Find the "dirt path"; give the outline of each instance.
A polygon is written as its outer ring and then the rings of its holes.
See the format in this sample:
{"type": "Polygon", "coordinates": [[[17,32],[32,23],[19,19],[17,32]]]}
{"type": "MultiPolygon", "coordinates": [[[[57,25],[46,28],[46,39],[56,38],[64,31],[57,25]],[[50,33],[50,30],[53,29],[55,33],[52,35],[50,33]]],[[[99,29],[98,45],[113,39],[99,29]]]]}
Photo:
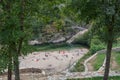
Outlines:
{"type": "Polygon", "coordinates": [[[93,67],[88,67],[91,65],[88,65],[88,62],[94,58],[98,53],[95,53],[95,54],[91,56],[87,59],[84,61],[85,71],[86,72],[88,72],[90,69],[89,68],[93,69],[91,68],[93,67]]]}
{"type": "MultiPolygon", "coordinates": [[[[90,65],[87,65],[89,62],[90,61],[94,58],[95,58],[97,54],[101,53],[105,53],[106,51],[106,49],[98,51],[93,55],[89,57],[89,58],[84,61],[85,71],[85,72],[89,72],[90,68],[91,69],[90,65]]],[[[98,72],[103,72],[105,67],[105,60],[107,59],[105,59],[102,66],[99,68],[98,72]]],[[[112,48],[112,52],[119,52],[120,50],[120,48],[118,47],[114,48],[112,48]]],[[[111,66],[113,67],[116,67],[117,65],[115,61],[114,62],[114,58],[112,63],[115,64],[111,66]]]]}
{"type": "MultiPolygon", "coordinates": [[[[50,75],[45,76],[37,73],[38,74],[34,73],[21,74],[21,80],[65,80],[75,78],[73,79],[81,78],[85,78],[98,77],[102,77],[104,73],[103,72],[99,72],[96,71],[92,72],[86,72],[88,73],[84,72],[80,72],[68,73],[64,74],[62,73],[50,75]]],[[[120,72],[110,71],[109,77],[110,76],[120,76],[120,72]]],[[[2,76],[2,79],[0,76],[0,80],[1,80],[7,80],[6,75],[5,77],[4,75],[4,79],[3,78],[2,76]]]]}
{"type": "Polygon", "coordinates": [[[88,71],[94,71],[94,69],[91,63],[87,63],[88,69],[88,71]]]}

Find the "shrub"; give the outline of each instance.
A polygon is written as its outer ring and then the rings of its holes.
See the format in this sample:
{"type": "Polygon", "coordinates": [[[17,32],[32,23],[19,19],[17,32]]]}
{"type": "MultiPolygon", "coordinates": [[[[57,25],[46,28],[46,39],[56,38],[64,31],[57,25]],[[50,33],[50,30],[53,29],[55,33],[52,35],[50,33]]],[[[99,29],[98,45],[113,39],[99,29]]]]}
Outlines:
{"type": "Polygon", "coordinates": [[[90,50],[90,51],[92,54],[100,50],[105,49],[105,43],[102,42],[98,39],[100,38],[94,37],[91,39],[90,50]]]}

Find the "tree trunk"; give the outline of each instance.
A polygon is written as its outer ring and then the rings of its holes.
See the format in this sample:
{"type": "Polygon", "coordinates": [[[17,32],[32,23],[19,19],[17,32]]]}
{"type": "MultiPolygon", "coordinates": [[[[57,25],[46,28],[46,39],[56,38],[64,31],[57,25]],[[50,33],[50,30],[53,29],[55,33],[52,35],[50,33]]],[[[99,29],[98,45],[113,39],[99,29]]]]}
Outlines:
{"type": "Polygon", "coordinates": [[[15,80],[20,80],[19,69],[19,60],[18,55],[19,57],[18,53],[15,53],[14,58],[14,68],[15,80]]]}
{"type": "Polygon", "coordinates": [[[11,53],[9,53],[9,57],[8,70],[8,78],[7,76],[8,80],[12,80],[12,57],[11,53]]]}
{"type": "Polygon", "coordinates": [[[15,42],[11,42],[12,44],[11,46],[12,50],[13,54],[14,53],[13,57],[14,69],[15,80],[20,80],[19,71],[19,55],[17,51],[17,48],[15,42]]]}
{"type": "Polygon", "coordinates": [[[103,80],[108,80],[109,73],[110,65],[111,54],[112,48],[112,42],[114,41],[110,40],[109,39],[107,46],[106,59],[105,69],[104,76],[103,80]]]}
{"type": "Polygon", "coordinates": [[[8,64],[8,75],[7,80],[12,80],[12,72],[10,64],[8,64]]]}
{"type": "Polygon", "coordinates": [[[105,70],[103,80],[108,80],[109,75],[110,63],[111,56],[112,46],[114,37],[113,34],[114,36],[113,30],[114,32],[113,28],[114,30],[114,14],[112,17],[112,23],[111,21],[110,26],[107,27],[107,35],[108,33],[107,38],[108,36],[107,42],[107,46],[106,57],[105,70]]]}

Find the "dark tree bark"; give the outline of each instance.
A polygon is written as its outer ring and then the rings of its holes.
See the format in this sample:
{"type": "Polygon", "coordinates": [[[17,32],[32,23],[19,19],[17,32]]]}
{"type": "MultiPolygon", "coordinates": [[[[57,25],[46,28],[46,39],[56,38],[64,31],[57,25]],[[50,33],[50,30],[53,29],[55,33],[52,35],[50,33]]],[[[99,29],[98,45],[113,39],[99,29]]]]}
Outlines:
{"type": "Polygon", "coordinates": [[[17,47],[15,42],[12,42],[12,46],[11,46],[13,54],[14,52],[13,58],[14,70],[15,80],[20,80],[19,69],[19,54],[17,52],[17,47]]]}
{"type": "Polygon", "coordinates": [[[6,79],[11,80],[12,80],[12,72],[10,64],[8,64],[8,78],[6,79]]]}
{"type": "Polygon", "coordinates": [[[10,51],[9,55],[9,59],[8,68],[8,80],[12,80],[12,56],[10,51]]]}
{"type": "Polygon", "coordinates": [[[19,61],[18,56],[20,56],[16,53],[15,52],[14,59],[14,70],[15,76],[15,80],[20,80],[19,69],[19,61]]]}
{"type": "Polygon", "coordinates": [[[113,42],[111,38],[108,42],[107,46],[106,59],[105,69],[104,76],[103,80],[108,80],[109,73],[110,65],[111,53],[112,48],[112,44],[113,42]]]}
{"type": "Polygon", "coordinates": [[[111,21],[112,19],[112,21],[107,28],[107,35],[108,33],[107,37],[108,37],[107,41],[107,45],[106,58],[105,69],[104,76],[103,80],[108,80],[109,75],[110,63],[111,56],[112,46],[114,38],[113,34],[114,36],[113,30],[114,32],[113,28],[114,30],[114,20],[115,16],[113,14],[111,21]]]}
{"type": "Polygon", "coordinates": [[[108,32],[108,39],[107,46],[106,59],[105,69],[104,76],[103,80],[108,80],[109,75],[110,63],[111,56],[112,46],[115,34],[114,36],[114,28],[115,24],[114,26],[115,22],[115,18],[117,17],[115,17],[118,12],[118,3],[119,5],[118,0],[116,0],[115,5],[115,14],[112,15],[111,22],[108,24],[110,24],[108,28],[107,26],[108,32]]]}

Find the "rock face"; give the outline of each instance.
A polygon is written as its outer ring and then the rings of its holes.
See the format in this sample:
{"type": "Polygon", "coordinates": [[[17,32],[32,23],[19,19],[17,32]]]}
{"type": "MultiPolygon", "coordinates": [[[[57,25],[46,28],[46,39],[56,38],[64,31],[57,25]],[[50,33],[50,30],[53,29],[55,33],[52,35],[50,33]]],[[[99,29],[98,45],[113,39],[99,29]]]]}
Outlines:
{"type": "Polygon", "coordinates": [[[66,40],[65,37],[60,37],[62,38],[59,38],[55,40],[52,41],[52,43],[57,43],[62,42],[66,40]]]}
{"type": "Polygon", "coordinates": [[[41,33],[41,37],[38,37],[33,40],[29,41],[30,46],[31,45],[35,45],[37,44],[40,45],[38,44],[51,43],[59,43],[67,41],[71,43],[74,39],[72,38],[79,36],[79,34],[83,33],[84,29],[85,30],[87,29],[82,27],[76,26],[71,26],[73,27],[68,27],[63,30],[61,30],[57,31],[57,30],[53,28],[49,28],[45,30],[43,30],[45,31],[41,33]]]}
{"type": "Polygon", "coordinates": [[[80,31],[74,35],[68,40],[67,39],[67,43],[69,43],[69,44],[73,42],[76,38],[82,35],[86,32],[88,31],[88,29],[84,29],[86,30],[80,31]]]}
{"type": "Polygon", "coordinates": [[[33,41],[29,41],[30,46],[31,45],[40,44],[42,43],[37,40],[31,40],[33,41]]]}

